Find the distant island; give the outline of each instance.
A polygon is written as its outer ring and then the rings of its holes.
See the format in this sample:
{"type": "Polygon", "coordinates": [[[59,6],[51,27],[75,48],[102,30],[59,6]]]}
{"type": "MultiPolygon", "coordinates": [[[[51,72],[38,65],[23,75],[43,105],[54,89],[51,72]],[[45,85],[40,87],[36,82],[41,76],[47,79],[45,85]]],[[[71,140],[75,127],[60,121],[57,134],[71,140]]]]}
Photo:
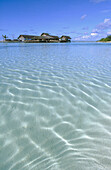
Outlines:
{"type": "Polygon", "coordinates": [[[111,42],[111,35],[110,35],[105,38],[103,38],[96,42],[111,42]]]}
{"type": "Polygon", "coordinates": [[[66,42],[71,42],[71,37],[69,36],[63,35],[60,37],[53,35],[51,35],[47,33],[43,33],[39,36],[35,35],[21,35],[16,39],[12,39],[14,40],[8,39],[9,38],[5,35],[2,35],[4,39],[3,42],[17,42],[32,43],[51,43],[66,42]]]}

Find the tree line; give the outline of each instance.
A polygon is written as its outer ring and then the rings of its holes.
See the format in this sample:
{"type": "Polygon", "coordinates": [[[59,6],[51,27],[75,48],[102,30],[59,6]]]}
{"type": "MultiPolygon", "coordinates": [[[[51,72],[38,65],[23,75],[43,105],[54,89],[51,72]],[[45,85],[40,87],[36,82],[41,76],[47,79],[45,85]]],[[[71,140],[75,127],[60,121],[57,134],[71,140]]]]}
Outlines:
{"type": "Polygon", "coordinates": [[[104,42],[111,41],[111,35],[110,35],[105,38],[100,39],[99,41],[104,42]]]}

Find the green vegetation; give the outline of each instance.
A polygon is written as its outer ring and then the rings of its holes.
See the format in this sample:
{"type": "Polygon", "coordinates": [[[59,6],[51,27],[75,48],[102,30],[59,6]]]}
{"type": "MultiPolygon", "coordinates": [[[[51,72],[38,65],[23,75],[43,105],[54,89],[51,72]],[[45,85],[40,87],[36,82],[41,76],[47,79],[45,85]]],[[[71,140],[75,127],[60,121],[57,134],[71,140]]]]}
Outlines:
{"type": "Polygon", "coordinates": [[[2,36],[6,41],[6,38],[9,38],[5,35],[2,35],[2,36]]]}
{"type": "Polygon", "coordinates": [[[111,41],[111,35],[110,35],[105,38],[100,39],[99,42],[106,42],[111,41]]]}

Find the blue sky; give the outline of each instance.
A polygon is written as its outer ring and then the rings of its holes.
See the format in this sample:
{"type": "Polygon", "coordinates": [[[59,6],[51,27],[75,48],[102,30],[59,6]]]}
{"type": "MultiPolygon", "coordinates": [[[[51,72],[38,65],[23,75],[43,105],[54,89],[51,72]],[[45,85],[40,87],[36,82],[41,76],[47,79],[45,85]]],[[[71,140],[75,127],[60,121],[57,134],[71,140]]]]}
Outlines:
{"type": "Polygon", "coordinates": [[[39,35],[43,32],[46,32],[51,34],[60,36],[63,35],[67,35],[71,36],[72,40],[77,40],[77,41],[81,40],[85,41],[90,40],[97,40],[110,34],[111,34],[111,0],[0,0],[0,39],[2,39],[2,35],[6,34],[9,38],[17,38],[20,34],[24,34],[39,35]]]}

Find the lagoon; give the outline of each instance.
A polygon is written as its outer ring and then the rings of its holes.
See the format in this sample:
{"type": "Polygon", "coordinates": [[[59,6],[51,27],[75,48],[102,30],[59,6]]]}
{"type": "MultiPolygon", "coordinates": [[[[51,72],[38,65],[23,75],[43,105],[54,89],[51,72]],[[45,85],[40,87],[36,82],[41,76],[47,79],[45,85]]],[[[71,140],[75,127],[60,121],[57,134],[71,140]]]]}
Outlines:
{"type": "Polygon", "coordinates": [[[111,103],[111,44],[99,43],[87,43],[73,42],[71,43],[65,43],[61,44],[57,43],[44,44],[6,43],[0,43],[0,169],[3,170],[82,170],[111,170],[111,103]]]}

